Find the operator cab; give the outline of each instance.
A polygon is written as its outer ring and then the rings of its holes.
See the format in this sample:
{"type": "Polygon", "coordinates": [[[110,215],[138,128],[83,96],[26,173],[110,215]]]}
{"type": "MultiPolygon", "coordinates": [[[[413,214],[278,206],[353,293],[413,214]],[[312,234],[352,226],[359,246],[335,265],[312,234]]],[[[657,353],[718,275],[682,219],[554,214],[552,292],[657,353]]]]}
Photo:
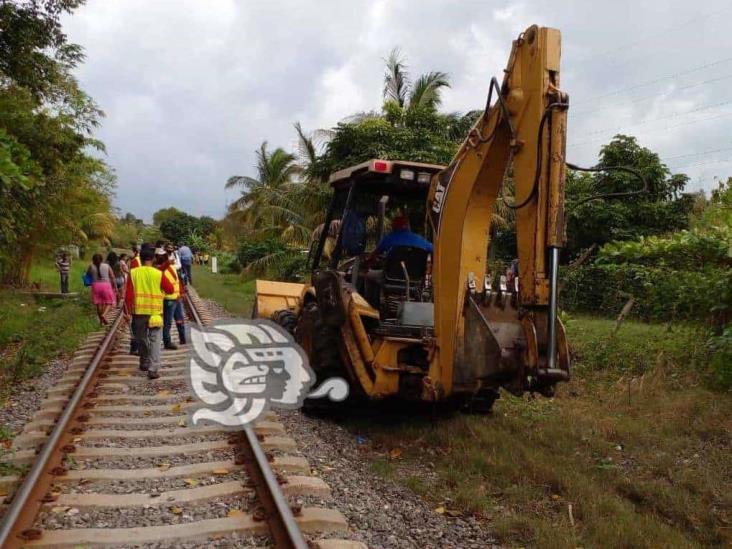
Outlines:
{"type": "Polygon", "coordinates": [[[336,275],[347,291],[359,294],[373,310],[374,314],[366,325],[367,331],[373,334],[410,337],[431,335],[434,326],[431,281],[431,235],[425,222],[427,197],[433,175],[443,170],[444,166],[412,162],[374,159],[334,173],[329,180],[334,192],[324,223],[311,244],[310,254],[314,286],[319,286],[317,279],[336,275]]]}

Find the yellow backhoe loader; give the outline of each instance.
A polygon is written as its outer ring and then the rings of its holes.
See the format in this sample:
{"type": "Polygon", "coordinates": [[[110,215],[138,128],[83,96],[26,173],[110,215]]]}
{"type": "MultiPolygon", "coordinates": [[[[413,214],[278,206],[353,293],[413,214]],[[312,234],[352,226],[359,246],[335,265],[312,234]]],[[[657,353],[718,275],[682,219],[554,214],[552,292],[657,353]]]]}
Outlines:
{"type": "Polygon", "coordinates": [[[560,31],[532,25],[514,41],[502,84],[492,78],[486,107],[448,167],[410,162],[374,159],[331,175],[333,196],[323,229],[310,251],[311,280],[306,285],[257,280],[256,313],[288,327],[305,349],[319,378],[339,375],[349,379],[352,395],[378,399],[394,396],[425,401],[451,401],[487,411],[502,387],[516,395],[528,391],[551,395],[557,382],[569,380],[570,362],[564,328],[557,316],[559,252],[565,242],[565,150],[568,97],[560,89],[560,31]],[[488,272],[491,218],[509,168],[514,186],[514,199],[505,201],[515,210],[518,248],[513,277],[488,272]],[[406,215],[415,227],[422,224],[434,250],[411,246],[392,247],[384,258],[366,249],[382,237],[387,218],[406,215]]]}

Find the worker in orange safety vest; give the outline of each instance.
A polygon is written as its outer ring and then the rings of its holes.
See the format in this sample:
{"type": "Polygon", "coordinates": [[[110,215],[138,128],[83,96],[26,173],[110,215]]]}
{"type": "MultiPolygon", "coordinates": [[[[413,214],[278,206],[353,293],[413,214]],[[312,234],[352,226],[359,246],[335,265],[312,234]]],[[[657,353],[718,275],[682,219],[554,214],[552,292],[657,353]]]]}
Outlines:
{"type": "Polygon", "coordinates": [[[125,314],[127,318],[131,318],[132,329],[139,349],[139,367],[141,371],[146,371],[149,379],[156,379],[160,377],[159,373],[163,319],[163,302],[166,294],[172,294],[175,288],[167,278],[163,277],[161,271],[153,266],[154,256],[154,248],[143,248],[140,254],[141,266],[131,270],[127,283],[125,295],[125,314]]]}
{"type": "Polygon", "coordinates": [[[172,246],[164,248],[156,249],[156,266],[163,274],[163,278],[166,278],[173,286],[174,290],[171,294],[166,294],[163,306],[163,344],[165,349],[175,350],[179,347],[172,342],[171,335],[171,329],[174,318],[175,320],[179,337],[180,344],[186,344],[185,328],[183,310],[181,299],[185,289],[185,287],[180,278],[171,257],[173,251],[172,246]]]}

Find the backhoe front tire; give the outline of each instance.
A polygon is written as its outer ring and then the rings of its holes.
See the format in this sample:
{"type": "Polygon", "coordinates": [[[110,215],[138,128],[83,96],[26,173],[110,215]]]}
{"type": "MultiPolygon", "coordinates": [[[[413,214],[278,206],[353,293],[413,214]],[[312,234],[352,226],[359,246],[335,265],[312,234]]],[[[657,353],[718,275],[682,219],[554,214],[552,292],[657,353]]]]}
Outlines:
{"type": "Polygon", "coordinates": [[[304,305],[301,321],[304,325],[298,328],[298,337],[310,337],[310,365],[316,373],[319,382],[332,376],[344,376],[340,354],[340,342],[341,336],[339,328],[325,323],[321,315],[317,302],[311,302],[304,305]],[[309,331],[309,334],[299,332],[309,331]]]}
{"type": "Polygon", "coordinates": [[[274,312],[272,316],[272,320],[277,324],[284,328],[290,334],[294,335],[296,326],[298,321],[297,316],[293,311],[287,310],[279,310],[274,312]]]}

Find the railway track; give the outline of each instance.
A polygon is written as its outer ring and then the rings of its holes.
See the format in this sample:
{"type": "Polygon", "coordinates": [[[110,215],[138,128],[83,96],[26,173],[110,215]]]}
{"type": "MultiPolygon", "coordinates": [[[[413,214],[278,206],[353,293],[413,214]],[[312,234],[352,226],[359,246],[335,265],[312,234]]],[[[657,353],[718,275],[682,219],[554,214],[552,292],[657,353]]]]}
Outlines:
{"type": "MultiPolygon", "coordinates": [[[[349,531],[343,514],[323,504],[329,495],[329,487],[318,477],[311,476],[308,462],[297,454],[296,442],[287,436],[274,414],[241,432],[231,432],[215,426],[187,427],[186,408],[194,403],[186,382],[187,348],[162,352],[161,378],[151,381],[137,368],[137,358],[128,354],[129,334],[121,315],[117,313],[108,331],[91,335],[73,357],[72,364],[19,436],[14,440],[12,462],[27,474],[0,477],[0,487],[10,495],[1,512],[0,547],[264,547],[341,549],[364,548],[362,544],[338,538],[349,531]]],[[[189,320],[203,326],[213,320],[193,290],[187,299],[189,320]]]]}

